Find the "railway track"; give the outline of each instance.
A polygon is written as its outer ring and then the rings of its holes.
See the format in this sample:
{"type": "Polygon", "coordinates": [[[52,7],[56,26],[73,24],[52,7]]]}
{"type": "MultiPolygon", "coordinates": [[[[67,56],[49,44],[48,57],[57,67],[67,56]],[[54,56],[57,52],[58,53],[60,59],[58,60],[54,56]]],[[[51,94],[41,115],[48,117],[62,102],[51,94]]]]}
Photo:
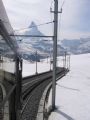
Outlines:
{"type": "MultiPolygon", "coordinates": [[[[2,88],[0,86],[0,104],[3,100],[3,97],[2,88]]],[[[0,108],[0,120],[3,120],[3,110],[4,109],[0,108]]]]}
{"type": "MultiPolygon", "coordinates": [[[[52,71],[48,71],[50,72],[47,72],[30,77],[32,76],[29,77],[31,78],[27,77],[27,80],[25,77],[22,83],[22,91],[23,97],[24,99],[27,95],[28,90],[29,91],[29,93],[33,86],[34,87],[35,86],[36,88],[36,85],[42,82],[46,79],[52,77],[52,71]],[[30,89],[30,87],[31,87],[31,88],[30,89]]],[[[61,72],[63,69],[62,68],[58,68],[56,73],[61,72]]]]}
{"type": "MultiPolygon", "coordinates": [[[[23,82],[22,87],[22,93],[23,103],[23,107],[21,113],[21,119],[24,120],[35,120],[37,115],[38,108],[41,97],[45,89],[50,82],[51,82],[52,78],[52,71],[48,72],[47,72],[43,74],[40,74],[40,77],[39,75],[34,77],[35,76],[29,78],[29,76],[27,79],[25,77],[26,81],[26,84],[25,81],[23,82]]],[[[63,68],[57,68],[57,72],[56,70],[57,76],[55,77],[59,78],[63,73],[64,75],[65,69],[63,68]]]]}

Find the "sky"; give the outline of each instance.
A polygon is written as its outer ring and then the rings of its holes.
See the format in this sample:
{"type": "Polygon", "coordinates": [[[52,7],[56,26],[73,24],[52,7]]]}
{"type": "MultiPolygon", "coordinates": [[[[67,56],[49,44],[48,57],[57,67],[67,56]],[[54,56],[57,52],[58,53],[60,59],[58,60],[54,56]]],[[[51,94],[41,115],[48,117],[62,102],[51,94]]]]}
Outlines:
{"type": "MultiPolygon", "coordinates": [[[[50,8],[51,6],[53,11],[54,0],[3,0],[4,5],[5,7],[13,29],[18,30],[18,29],[27,28],[33,20],[37,25],[38,25],[43,23],[53,21],[53,15],[54,14],[50,13],[50,8]]],[[[63,38],[74,39],[83,37],[87,37],[90,36],[90,0],[65,0],[63,7],[63,10],[62,14],[58,14],[58,39],[65,39],[63,38]]],[[[40,30],[46,35],[53,35],[53,24],[49,24],[51,25],[46,25],[39,27],[39,31],[40,30]]],[[[64,0],[58,0],[59,2],[59,11],[61,7],[64,0]]]]}

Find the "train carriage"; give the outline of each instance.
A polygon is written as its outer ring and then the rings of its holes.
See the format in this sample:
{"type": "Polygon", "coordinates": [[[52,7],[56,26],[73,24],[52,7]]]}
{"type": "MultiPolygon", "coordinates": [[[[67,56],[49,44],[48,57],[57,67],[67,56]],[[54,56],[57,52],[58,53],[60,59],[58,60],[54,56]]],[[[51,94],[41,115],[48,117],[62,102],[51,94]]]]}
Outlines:
{"type": "Polygon", "coordinates": [[[20,104],[20,99],[21,83],[22,73],[21,75],[22,70],[20,64],[21,66],[21,59],[19,53],[18,49],[19,50],[15,37],[11,37],[10,34],[14,34],[13,30],[11,26],[5,10],[4,6],[2,2],[2,0],[0,0],[0,120],[15,120],[17,116],[17,111],[20,104]]]}

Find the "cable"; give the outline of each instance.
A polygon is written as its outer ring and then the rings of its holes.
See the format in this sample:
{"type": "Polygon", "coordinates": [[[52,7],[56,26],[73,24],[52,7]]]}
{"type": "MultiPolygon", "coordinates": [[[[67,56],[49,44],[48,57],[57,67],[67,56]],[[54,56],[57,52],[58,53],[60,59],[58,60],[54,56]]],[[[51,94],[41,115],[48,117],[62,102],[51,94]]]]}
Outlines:
{"type": "MultiPolygon", "coordinates": [[[[32,28],[38,26],[40,26],[52,23],[55,21],[52,21],[52,15],[51,17],[51,21],[49,22],[48,22],[34,26],[28,28],[24,28],[17,30],[14,31],[19,31],[32,28]]],[[[33,54],[37,53],[35,52],[39,50],[32,50],[32,48],[28,46],[26,47],[31,50],[29,51],[33,54]]],[[[64,5],[66,0],[64,0],[61,6],[61,10],[62,9],[64,5]]],[[[61,27],[61,13],[60,16],[60,25],[59,30],[61,27]]],[[[53,1],[51,1],[51,7],[49,8],[52,8],[52,5],[53,1]]],[[[39,52],[38,53],[39,55],[39,52]]]]}
{"type": "Polygon", "coordinates": [[[60,16],[59,22],[58,25],[59,23],[58,28],[58,34],[60,37],[59,32],[61,28],[61,13],[60,16]]]}
{"type": "MultiPolygon", "coordinates": [[[[51,15],[50,13],[51,21],[53,21],[52,12],[51,14],[52,8],[53,0],[51,0],[50,11],[51,15]]],[[[52,35],[53,33],[53,23],[51,27],[52,31],[52,35]]]]}
{"type": "Polygon", "coordinates": [[[53,0],[51,0],[50,11],[52,8],[53,0]]]}
{"type": "MultiPolygon", "coordinates": [[[[58,35],[61,28],[61,15],[60,13],[59,25],[58,30],[58,35]]],[[[62,3],[61,8],[62,11],[64,5],[66,1],[67,0],[64,0],[62,3]]],[[[60,35],[59,34],[59,36],[60,36],[60,35]]]]}
{"type": "MultiPolygon", "coordinates": [[[[61,15],[60,13],[60,18],[58,24],[58,39],[59,37],[60,35],[61,37],[61,31],[60,33],[61,27],[61,15]]],[[[61,13],[66,0],[64,0],[62,3],[62,4],[60,9],[61,13]]],[[[58,48],[57,51],[58,53],[58,48]]],[[[57,65],[58,67],[58,62],[57,65]]],[[[57,42],[59,42],[58,40],[57,42]]]]}
{"type": "Polygon", "coordinates": [[[63,7],[66,1],[67,0],[64,0],[61,6],[61,9],[63,7]]]}
{"type": "Polygon", "coordinates": [[[14,30],[14,32],[17,31],[25,30],[26,29],[30,29],[31,28],[40,26],[53,23],[53,21],[49,21],[51,22],[48,22],[41,24],[34,26],[28,28],[27,26],[27,28],[23,28],[18,30],[14,30]]]}

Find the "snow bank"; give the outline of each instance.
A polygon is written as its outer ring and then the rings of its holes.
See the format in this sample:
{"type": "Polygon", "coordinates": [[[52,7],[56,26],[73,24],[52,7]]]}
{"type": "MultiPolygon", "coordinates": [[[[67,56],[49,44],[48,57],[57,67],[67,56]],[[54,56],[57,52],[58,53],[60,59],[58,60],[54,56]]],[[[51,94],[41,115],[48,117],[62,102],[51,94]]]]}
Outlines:
{"type": "MultiPolygon", "coordinates": [[[[90,54],[85,54],[83,55],[75,55],[71,56],[71,71],[63,78],[57,82],[56,93],[56,105],[58,109],[53,112],[52,113],[49,118],[49,120],[90,120],[90,54]]],[[[50,96],[49,103],[51,100],[51,94],[50,96]]]]}

